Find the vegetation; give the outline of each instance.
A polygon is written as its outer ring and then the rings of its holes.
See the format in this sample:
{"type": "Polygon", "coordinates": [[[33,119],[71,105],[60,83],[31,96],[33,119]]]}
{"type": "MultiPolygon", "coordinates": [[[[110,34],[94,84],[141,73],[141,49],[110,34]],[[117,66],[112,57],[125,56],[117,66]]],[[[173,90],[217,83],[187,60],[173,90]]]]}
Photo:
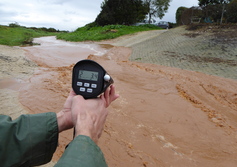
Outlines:
{"type": "Polygon", "coordinates": [[[164,13],[166,13],[169,7],[169,4],[171,0],[143,0],[145,4],[148,8],[148,19],[150,24],[151,22],[152,17],[160,17],[158,18],[162,19],[164,15],[164,13]]]}
{"type": "Polygon", "coordinates": [[[43,31],[41,27],[40,29],[34,28],[35,29],[23,27],[19,25],[16,23],[12,23],[8,25],[10,26],[4,26],[0,25],[0,44],[3,45],[15,46],[28,45],[33,45],[33,38],[37,37],[55,35],[56,33],[54,32],[49,32],[44,30],[43,31]]]}
{"type": "Polygon", "coordinates": [[[198,0],[199,2],[199,6],[204,7],[211,5],[223,4],[227,4],[231,2],[231,0],[198,0]]]}
{"type": "Polygon", "coordinates": [[[86,41],[90,40],[97,41],[101,40],[112,39],[123,35],[135,33],[141,31],[146,31],[150,30],[161,29],[160,28],[154,25],[147,24],[147,25],[136,26],[116,25],[98,26],[93,22],[94,23],[87,24],[86,26],[79,28],[75,31],[70,33],[64,31],[59,33],[60,32],[48,32],[52,30],[53,29],[39,28],[32,28],[23,27],[17,24],[13,23],[8,26],[4,26],[0,25],[0,45],[17,46],[33,45],[33,38],[45,36],[57,36],[58,39],[60,39],[68,41],[86,41]]]}
{"type": "Polygon", "coordinates": [[[102,2],[101,9],[102,9],[100,13],[97,17],[95,21],[96,24],[100,26],[110,25],[112,24],[131,25],[135,23],[143,21],[146,17],[147,14],[149,23],[151,23],[152,17],[158,17],[161,19],[163,18],[164,14],[168,10],[169,4],[171,0],[118,0],[105,0],[102,2]]]}
{"type": "Polygon", "coordinates": [[[183,7],[179,7],[176,12],[176,23],[179,25],[183,24],[182,23],[181,16],[184,14],[182,13],[188,9],[189,8],[183,7]]]}
{"type": "Polygon", "coordinates": [[[154,25],[147,24],[145,25],[136,26],[116,25],[109,25],[102,27],[103,26],[99,26],[93,27],[94,23],[92,23],[80,28],[79,28],[75,31],[71,33],[61,33],[57,35],[57,38],[60,39],[68,41],[86,41],[90,40],[95,41],[110,39],[112,39],[123,35],[135,33],[141,31],[146,31],[151,30],[160,29],[160,28],[154,25]]]}
{"type": "Polygon", "coordinates": [[[199,6],[201,7],[205,14],[204,13],[205,18],[207,18],[211,16],[211,17],[214,22],[218,22],[222,23],[224,15],[226,15],[226,5],[230,3],[233,0],[199,0],[199,6]]]}
{"type": "Polygon", "coordinates": [[[145,19],[145,15],[148,13],[147,8],[142,1],[142,0],[116,0],[105,0],[102,2],[101,9],[102,9],[100,13],[97,17],[95,21],[96,24],[100,26],[102,26],[114,24],[119,24],[130,25],[145,19]]]}
{"type": "Polygon", "coordinates": [[[237,23],[237,0],[199,0],[199,7],[194,7],[187,9],[180,7],[176,12],[176,21],[179,25],[181,24],[185,24],[185,25],[193,23],[192,21],[195,20],[199,20],[201,24],[202,23],[216,23],[220,24],[225,23],[237,23]]]}
{"type": "Polygon", "coordinates": [[[235,23],[237,23],[237,0],[233,0],[227,7],[227,18],[228,22],[235,23]]]}

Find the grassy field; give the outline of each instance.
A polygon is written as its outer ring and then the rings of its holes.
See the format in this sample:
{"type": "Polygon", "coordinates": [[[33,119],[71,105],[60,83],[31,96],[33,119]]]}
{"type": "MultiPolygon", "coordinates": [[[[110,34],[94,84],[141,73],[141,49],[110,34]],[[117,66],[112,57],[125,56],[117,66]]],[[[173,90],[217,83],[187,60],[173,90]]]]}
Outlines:
{"type": "Polygon", "coordinates": [[[98,26],[94,27],[86,26],[79,28],[75,31],[70,33],[61,33],[57,35],[57,38],[60,39],[68,41],[72,41],[76,42],[83,41],[97,41],[109,39],[113,39],[118,37],[124,35],[130,34],[142,31],[146,31],[151,30],[160,29],[160,28],[154,25],[145,25],[135,26],[115,25],[109,25],[102,27],[98,26]]]}
{"type": "Polygon", "coordinates": [[[30,29],[23,27],[12,27],[4,26],[0,25],[0,44],[2,45],[15,46],[28,45],[32,45],[33,38],[38,37],[45,36],[56,35],[56,33],[48,32],[46,32],[42,30],[36,29],[37,30],[30,29]]]}
{"type": "Polygon", "coordinates": [[[16,46],[33,45],[32,40],[33,42],[33,38],[45,36],[57,36],[57,39],[61,39],[61,40],[78,42],[81,41],[97,41],[101,40],[112,39],[123,35],[130,34],[142,31],[148,31],[150,30],[161,29],[156,26],[152,25],[128,26],[122,25],[108,25],[103,27],[95,26],[95,27],[88,25],[85,26],[77,29],[76,31],[72,32],[50,32],[44,31],[39,28],[40,29],[32,29],[24,27],[18,26],[14,27],[4,26],[0,25],[0,45],[16,46]]]}

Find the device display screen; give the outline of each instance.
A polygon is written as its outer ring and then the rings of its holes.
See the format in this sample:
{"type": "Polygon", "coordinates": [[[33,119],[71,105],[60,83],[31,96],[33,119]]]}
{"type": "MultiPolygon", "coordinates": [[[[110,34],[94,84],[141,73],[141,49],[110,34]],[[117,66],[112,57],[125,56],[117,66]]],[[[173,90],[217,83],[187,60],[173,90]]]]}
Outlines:
{"type": "Polygon", "coordinates": [[[78,78],[81,79],[85,80],[98,81],[98,72],[90,71],[83,70],[79,70],[79,73],[78,78]]]}

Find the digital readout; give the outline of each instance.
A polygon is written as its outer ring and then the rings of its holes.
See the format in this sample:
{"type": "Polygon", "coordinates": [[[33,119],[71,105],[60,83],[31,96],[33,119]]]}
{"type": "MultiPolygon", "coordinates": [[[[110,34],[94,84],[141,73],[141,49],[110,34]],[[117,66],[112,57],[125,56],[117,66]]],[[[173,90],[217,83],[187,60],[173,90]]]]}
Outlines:
{"type": "Polygon", "coordinates": [[[78,78],[81,79],[85,80],[98,81],[98,72],[90,71],[83,70],[79,70],[79,73],[78,78]]]}

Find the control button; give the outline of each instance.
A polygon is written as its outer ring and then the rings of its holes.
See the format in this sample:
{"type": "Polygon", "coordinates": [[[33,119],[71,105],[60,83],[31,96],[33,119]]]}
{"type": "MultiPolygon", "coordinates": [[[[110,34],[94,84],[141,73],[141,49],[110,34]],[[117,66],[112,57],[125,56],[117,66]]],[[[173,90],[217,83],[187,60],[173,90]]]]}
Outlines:
{"type": "Polygon", "coordinates": [[[90,84],[88,83],[84,83],[85,88],[86,87],[90,87],[90,84]]]}
{"type": "Polygon", "coordinates": [[[86,89],[84,87],[80,87],[80,91],[83,92],[85,92],[86,89]]]}
{"type": "Polygon", "coordinates": [[[77,86],[82,86],[84,84],[81,82],[77,82],[77,86]]]}
{"type": "Polygon", "coordinates": [[[93,91],[93,89],[88,88],[87,91],[88,93],[92,93],[93,91]]]}
{"type": "Polygon", "coordinates": [[[97,88],[97,84],[91,84],[91,88],[97,88]]]}

